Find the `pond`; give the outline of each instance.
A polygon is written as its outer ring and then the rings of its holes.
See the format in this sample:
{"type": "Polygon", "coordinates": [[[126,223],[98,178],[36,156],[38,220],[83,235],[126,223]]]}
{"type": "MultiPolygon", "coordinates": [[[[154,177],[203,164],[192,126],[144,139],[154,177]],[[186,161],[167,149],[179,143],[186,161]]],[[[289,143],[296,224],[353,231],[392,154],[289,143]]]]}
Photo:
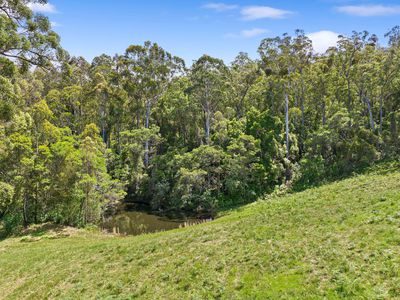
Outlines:
{"type": "Polygon", "coordinates": [[[164,216],[155,215],[147,212],[137,211],[123,211],[105,220],[102,225],[102,229],[105,231],[116,234],[129,235],[138,235],[146,233],[150,233],[169,230],[179,228],[186,227],[206,222],[211,220],[211,218],[199,218],[187,217],[171,218],[164,216]]]}

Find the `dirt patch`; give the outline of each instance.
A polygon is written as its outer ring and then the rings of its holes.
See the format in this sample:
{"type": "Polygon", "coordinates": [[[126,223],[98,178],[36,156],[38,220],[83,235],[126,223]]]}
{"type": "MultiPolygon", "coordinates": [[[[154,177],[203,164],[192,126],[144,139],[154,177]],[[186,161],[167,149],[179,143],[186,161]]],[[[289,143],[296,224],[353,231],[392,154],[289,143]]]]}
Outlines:
{"type": "Polygon", "coordinates": [[[79,231],[80,230],[72,227],[66,226],[50,223],[43,223],[45,224],[40,224],[32,225],[22,231],[22,235],[33,235],[37,236],[43,234],[57,234],[66,233],[70,234],[75,233],[79,231]]]}
{"type": "Polygon", "coordinates": [[[64,238],[81,234],[85,232],[85,230],[76,228],[49,223],[33,225],[23,230],[21,234],[22,237],[20,241],[23,242],[34,242],[39,241],[43,239],[55,239],[64,238]]]}

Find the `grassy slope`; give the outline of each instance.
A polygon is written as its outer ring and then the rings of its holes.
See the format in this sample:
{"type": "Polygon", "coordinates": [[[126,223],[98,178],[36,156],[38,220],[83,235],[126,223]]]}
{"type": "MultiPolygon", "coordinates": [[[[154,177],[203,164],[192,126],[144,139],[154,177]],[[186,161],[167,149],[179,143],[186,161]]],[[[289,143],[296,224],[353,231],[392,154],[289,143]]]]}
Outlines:
{"type": "Polygon", "coordinates": [[[257,203],[234,212],[216,221],[194,227],[156,234],[125,238],[89,234],[52,240],[48,239],[32,242],[19,238],[0,241],[0,298],[14,299],[33,298],[59,298],[66,299],[89,298],[129,299],[137,297],[147,299],[208,299],[212,298],[235,299],[342,298],[389,299],[400,295],[400,171],[393,170],[385,174],[364,175],[300,193],[257,203]]]}

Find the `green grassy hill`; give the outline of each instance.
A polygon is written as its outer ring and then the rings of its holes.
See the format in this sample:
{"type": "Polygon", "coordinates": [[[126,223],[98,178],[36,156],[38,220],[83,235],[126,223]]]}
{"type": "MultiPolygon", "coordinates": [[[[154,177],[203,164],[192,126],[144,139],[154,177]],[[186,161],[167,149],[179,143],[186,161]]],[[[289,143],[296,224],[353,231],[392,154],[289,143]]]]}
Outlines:
{"type": "Polygon", "coordinates": [[[400,172],[393,167],[384,171],[371,173],[295,194],[258,202],[233,212],[216,221],[201,225],[162,233],[132,237],[116,237],[86,233],[75,234],[69,237],[48,238],[13,238],[0,241],[0,299],[39,299],[50,298],[73,299],[211,299],[215,298],[228,299],[321,299],[353,298],[364,299],[393,299],[400,296],[400,172]]]}

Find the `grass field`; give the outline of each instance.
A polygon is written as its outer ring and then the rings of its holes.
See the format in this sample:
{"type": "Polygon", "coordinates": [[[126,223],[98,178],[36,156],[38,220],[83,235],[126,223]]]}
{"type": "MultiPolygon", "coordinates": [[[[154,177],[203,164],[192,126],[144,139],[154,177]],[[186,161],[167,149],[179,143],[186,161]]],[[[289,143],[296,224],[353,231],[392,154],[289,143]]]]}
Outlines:
{"type": "Polygon", "coordinates": [[[400,298],[400,170],[393,164],[392,167],[291,195],[264,200],[234,211],[215,221],[197,226],[161,233],[132,237],[118,237],[85,232],[74,233],[70,236],[62,235],[50,235],[10,238],[0,242],[0,299],[43,299],[47,298],[74,299],[220,299],[325,299],[349,298],[362,299],[391,299],[400,298]]]}

